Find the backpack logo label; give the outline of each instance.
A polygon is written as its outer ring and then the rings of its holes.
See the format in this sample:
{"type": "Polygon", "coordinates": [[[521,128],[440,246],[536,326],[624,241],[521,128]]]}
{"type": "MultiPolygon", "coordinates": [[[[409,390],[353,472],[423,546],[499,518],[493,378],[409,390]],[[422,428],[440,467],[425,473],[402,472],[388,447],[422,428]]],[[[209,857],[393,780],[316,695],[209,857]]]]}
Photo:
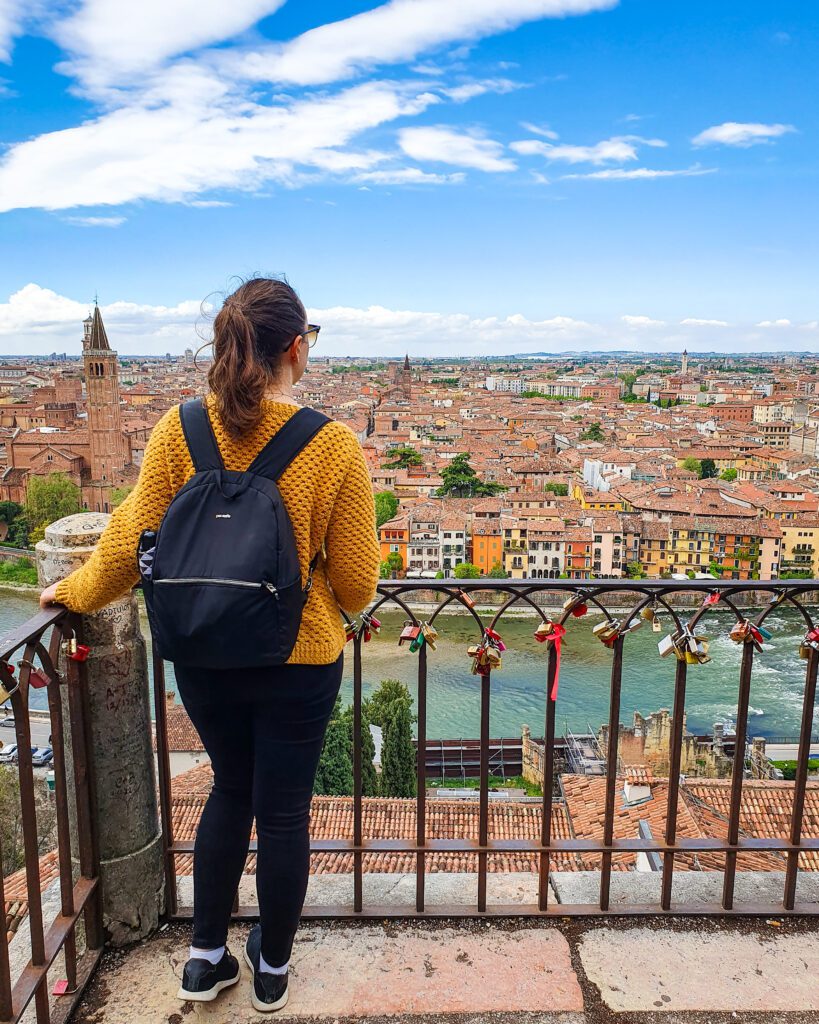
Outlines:
{"type": "Polygon", "coordinates": [[[217,514],[216,513],[215,518],[220,519],[230,519],[232,515],[228,514],[217,514]]]}

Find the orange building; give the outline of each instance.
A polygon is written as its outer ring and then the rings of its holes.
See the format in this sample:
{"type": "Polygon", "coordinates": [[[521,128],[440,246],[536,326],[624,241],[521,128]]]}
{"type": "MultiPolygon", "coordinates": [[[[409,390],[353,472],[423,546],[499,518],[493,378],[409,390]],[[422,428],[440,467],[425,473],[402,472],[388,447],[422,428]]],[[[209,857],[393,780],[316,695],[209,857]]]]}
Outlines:
{"type": "Polygon", "coordinates": [[[409,537],[409,522],[407,516],[400,516],[386,522],[379,529],[379,536],[381,555],[381,560],[386,561],[391,553],[398,553],[402,560],[402,569],[407,567],[407,548],[409,537]]]}
{"type": "Polygon", "coordinates": [[[497,562],[503,565],[503,549],[499,517],[486,522],[475,521],[471,533],[471,553],[468,558],[485,576],[497,562]]]}

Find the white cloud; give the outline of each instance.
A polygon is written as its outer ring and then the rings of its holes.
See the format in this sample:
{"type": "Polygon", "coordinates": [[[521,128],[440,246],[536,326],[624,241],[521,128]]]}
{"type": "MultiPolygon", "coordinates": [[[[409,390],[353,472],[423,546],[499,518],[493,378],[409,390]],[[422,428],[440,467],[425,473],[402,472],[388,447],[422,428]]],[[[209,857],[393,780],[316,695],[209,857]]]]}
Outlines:
{"type": "Polygon", "coordinates": [[[269,180],[285,185],[299,184],[302,173],[365,170],[383,158],[383,154],[341,152],[342,148],[364,130],[405,115],[416,115],[438,100],[433,94],[413,92],[405,85],[386,82],[364,83],[331,96],[311,97],[284,105],[264,106],[235,100],[225,85],[198,68],[175,69],[171,84],[174,99],[158,106],[150,106],[149,98],[73,128],[49,133],[10,148],[0,166],[0,210],[27,207],[59,209],[88,205],[116,205],[140,199],[178,202],[214,188],[252,189],[269,180]]]}
{"type": "Polygon", "coordinates": [[[19,34],[26,8],[22,0],[0,0],[0,61],[10,61],[12,42],[15,36],[19,34]]]}
{"type": "Polygon", "coordinates": [[[487,93],[504,94],[526,87],[525,83],[517,82],[507,79],[486,79],[481,81],[467,82],[455,87],[441,90],[447,97],[457,103],[462,103],[487,93]]]}
{"type": "Polygon", "coordinates": [[[125,216],[89,216],[85,217],[81,216],[63,217],[65,222],[75,226],[86,227],[105,227],[110,228],[117,227],[126,222],[125,216]]]}
{"type": "Polygon", "coordinates": [[[620,318],[627,326],[640,328],[647,327],[660,327],[665,326],[664,321],[653,319],[647,316],[641,315],[624,315],[620,318]]]}
{"type": "Polygon", "coordinates": [[[529,122],[521,122],[521,126],[527,131],[533,134],[553,141],[559,139],[559,134],[546,126],[539,126],[529,122]]]}
{"type": "Polygon", "coordinates": [[[471,42],[491,34],[509,31],[526,22],[549,17],[562,17],[612,9],[619,0],[505,0],[502,5],[495,0],[390,0],[384,4],[346,19],[316,27],[285,44],[274,44],[239,54],[224,54],[229,66],[241,69],[241,73],[255,80],[311,85],[334,82],[375,66],[413,60],[423,52],[449,44],[471,42]]]}
{"type": "Polygon", "coordinates": [[[419,168],[396,168],[365,172],[356,175],[353,180],[357,182],[365,182],[377,185],[445,184],[452,184],[461,183],[465,178],[465,173],[439,174],[427,172],[419,168]]]}
{"type": "Polygon", "coordinates": [[[232,38],[282,6],[285,0],[231,0],[227,2],[202,2],[197,0],[140,0],[136,3],[124,3],[120,0],[85,0],[65,19],[56,21],[51,31],[54,38],[71,56],[64,69],[82,80],[92,91],[103,89],[113,84],[128,84],[134,76],[151,70],[170,57],[194,51],[203,46],[232,38]]]}
{"type": "Polygon", "coordinates": [[[771,124],[727,122],[708,128],[693,138],[692,143],[696,146],[703,146],[711,144],[717,144],[745,148],[758,144],[764,144],[782,136],[797,131],[794,126],[786,124],[771,124]]]}
{"type": "Polygon", "coordinates": [[[641,144],[653,147],[663,147],[667,145],[662,139],[644,139],[638,136],[618,136],[590,145],[582,145],[554,144],[537,139],[523,140],[511,143],[509,148],[522,155],[540,155],[550,161],[566,162],[571,164],[588,163],[595,165],[603,165],[607,163],[621,163],[638,159],[636,144],[641,144]]]}
{"type": "Polygon", "coordinates": [[[789,328],[793,326],[791,320],[785,318],[781,318],[774,321],[766,320],[760,322],[755,326],[762,328],[789,328]]]}
{"type": "Polygon", "coordinates": [[[680,321],[681,325],[686,326],[709,327],[727,327],[730,325],[727,321],[715,319],[689,318],[686,318],[680,321]]]}
{"type": "Polygon", "coordinates": [[[500,143],[477,134],[464,134],[446,127],[415,127],[402,129],[398,134],[399,146],[405,154],[416,160],[438,162],[479,169],[488,172],[508,172],[516,169],[516,163],[503,155],[503,147],[500,143]]]}
{"type": "Polygon", "coordinates": [[[698,176],[715,173],[718,168],[701,168],[698,164],[686,169],[670,169],[666,170],[646,168],[637,168],[629,170],[617,168],[582,174],[570,174],[561,176],[565,180],[591,179],[602,180],[644,180],[660,178],[687,176],[698,176]]]}
{"type": "MultiPolygon", "coordinates": [[[[521,313],[480,317],[464,313],[398,309],[375,305],[364,308],[340,306],[307,308],[311,321],[323,324],[318,354],[403,356],[404,352],[438,356],[442,351],[458,355],[547,351],[551,352],[624,350],[678,352],[685,346],[692,352],[692,334],[646,316],[625,316],[615,322],[597,323],[562,314],[535,320],[521,313]]],[[[82,325],[90,306],[31,282],[0,305],[0,348],[7,353],[31,354],[55,351],[80,354],[82,325]]],[[[193,298],[168,306],[118,300],[101,306],[112,346],[123,355],[181,352],[187,347],[201,345],[200,335],[206,335],[212,308],[193,298]]],[[[749,325],[736,325],[719,335],[724,351],[763,351],[762,334],[749,325]]],[[[769,352],[805,349],[805,330],[817,329],[813,321],[775,332],[767,339],[769,352]]],[[[701,343],[704,349],[714,348],[710,335],[705,333],[701,343]]]]}

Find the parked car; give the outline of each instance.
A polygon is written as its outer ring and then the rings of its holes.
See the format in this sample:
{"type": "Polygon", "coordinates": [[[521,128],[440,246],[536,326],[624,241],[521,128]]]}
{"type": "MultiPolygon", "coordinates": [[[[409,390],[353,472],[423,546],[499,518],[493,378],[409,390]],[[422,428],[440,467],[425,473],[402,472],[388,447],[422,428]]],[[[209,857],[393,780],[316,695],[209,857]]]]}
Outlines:
{"type": "Polygon", "coordinates": [[[4,727],[13,728],[15,724],[15,720],[13,715],[7,715],[0,719],[0,727],[4,727]]]}
{"type": "Polygon", "coordinates": [[[0,763],[5,764],[13,763],[13,759],[16,753],[17,747],[17,743],[11,743],[0,749],[0,763]]]}
{"type": "Polygon", "coordinates": [[[53,749],[49,746],[38,748],[32,753],[32,764],[36,767],[45,767],[53,761],[53,749]]]}
{"type": "MultiPolygon", "coordinates": [[[[15,765],[19,763],[19,746],[15,743],[15,750],[12,756],[11,761],[15,765]]],[[[30,749],[32,758],[36,753],[38,749],[36,746],[32,745],[30,749]]]]}

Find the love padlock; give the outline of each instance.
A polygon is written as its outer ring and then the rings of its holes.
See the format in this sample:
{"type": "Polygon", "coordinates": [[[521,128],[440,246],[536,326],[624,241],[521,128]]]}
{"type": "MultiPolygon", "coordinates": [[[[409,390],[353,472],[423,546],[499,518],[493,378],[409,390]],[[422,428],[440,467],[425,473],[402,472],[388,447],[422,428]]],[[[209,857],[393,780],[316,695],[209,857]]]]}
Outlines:
{"type": "Polygon", "coordinates": [[[499,651],[502,652],[506,650],[506,646],[498,633],[494,630],[486,626],[485,631],[485,636],[490,643],[499,651]]]}
{"type": "Polygon", "coordinates": [[[29,674],[28,681],[30,686],[36,689],[42,688],[49,685],[50,680],[42,670],[36,667],[32,667],[29,674]]]}
{"type": "Polygon", "coordinates": [[[534,637],[538,642],[543,643],[550,639],[554,631],[554,623],[549,620],[540,623],[534,633],[534,637]]]}
{"type": "Polygon", "coordinates": [[[12,678],[12,685],[7,684],[0,681],[0,705],[6,701],[16,692],[19,687],[19,682],[13,678],[14,669],[14,665],[3,662],[2,666],[12,678]]]}
{"type": "Polygon", "coordinates": [[[71,660],[79,662],[86,662],[91,651],[91,648],[86,645],[77,643],[72,651],[69,652],[67,656],[71,660]]]}

